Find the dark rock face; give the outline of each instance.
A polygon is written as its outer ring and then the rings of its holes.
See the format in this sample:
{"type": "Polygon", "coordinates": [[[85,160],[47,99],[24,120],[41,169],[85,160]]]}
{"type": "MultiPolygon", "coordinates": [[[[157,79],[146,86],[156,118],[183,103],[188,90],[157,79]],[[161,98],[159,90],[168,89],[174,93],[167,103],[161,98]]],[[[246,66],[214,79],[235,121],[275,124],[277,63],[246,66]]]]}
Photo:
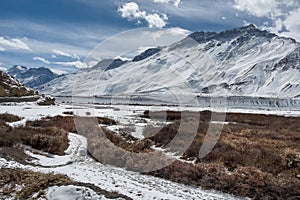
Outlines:
{"type": "Polygon", "coordinates": [[[202,32],[204,31],[192,33],[189,37],[193,39],[199,43],[204,43],[206,42],[215,40],[220,42],[224,42],[229,41],[234,38],[239,37],[238,39],[239,41],[237,42],[244,42],[250,39],[254,36],[257,37],[263,37],[271,39],[271,38],[276,37],[276,35],[268,32],[266,31],[262,31],[256,28],[254,25],[250,24],[250,25],[238,28],[225,31],[217,33],[218,32],[202,32]]]}
{"type": "Polygon", "coordinates": [[[133,62],[137,62],[145,59],[161,51],[161,49],[159,48],[151,48],[143,52],[139,55],[134,57],[133,62]]]}
{"type": "Polygon", "coordinates": [[[100,61],[91,69],[100,69],[106,71],[118,68],[119,67],[128,62],[120,59],[105,59],[100,61]]]}
{"type": "Polygon", "coordinates": [[[47,68],[43,67],[37,68],[31,68],[27,69],[26,67],[20,66],[14,66],[8,70],[8,74],[9,74],[17,79],[22,83],[27,86],[31,88],[35,88],[49,82],[55,78],[59,76],[58,75],[53,73],[52,71],[47,68]]]}
{"type": "Polygon", "coordinates": [[[23,85],[18,81],[11,76],[7,74],[4,72],[0,71],[0,97],[15,97],[30,96],[35,94],[35,91],[26,87],[23,85]]]}

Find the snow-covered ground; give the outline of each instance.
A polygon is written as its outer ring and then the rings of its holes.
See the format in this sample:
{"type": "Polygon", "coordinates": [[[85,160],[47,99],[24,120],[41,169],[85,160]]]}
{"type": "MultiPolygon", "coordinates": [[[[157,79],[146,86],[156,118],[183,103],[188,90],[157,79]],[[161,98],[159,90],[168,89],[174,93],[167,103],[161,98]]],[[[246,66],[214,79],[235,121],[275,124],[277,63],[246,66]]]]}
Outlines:
{"type": "MultiPolygon", "coordinates": [[[[0,160],[0,166],[8,168],[21,168],[46,173],[51,172],[65,174],[77,181],[95,184],[101,188],[110,191],[115,191],[128,196],[134,199],[238,199],[230,195],[219,193],[215,191],[209,191],[198,188],[175,183],[162,179],[154,177],[138,174],[140,173],[126,171],[126,170],[110,166],[103,165],[100,163],[93,161],[90,157],[85,157],[85,160],[79,161],[68,164],[64,166],[56,167],[35,167],[27,165],[22,165],[12,161],[7,161],[3,159],[0,160]]],[[[56,159],[60,162],[59,158],[56,159]]]]}
{"type": "MultiPolygon", "coordinates": [[[[128,196],[134,199],[239,199],[236,197],[214,191],[209,191],[194,187],[184,185],[151,176],[143,175],[139,173],[127,171],[123,169],[101,164],[95,161],[86,154],[87,144],[86,138],[77,134],[69,133],[70,146],[66,151],[66,156],[56,156],[47,154],[28,148],[26,153],[35,158],[32,162],[37,166],[25,165],[0,158],[0,167],[17,168],[22,168],[45,173],[50,172],[65,174],[77,181],[95,184],[101,188],[110,191],[115,191],[128,196]]],[[[13,126],[22,125],[28,120],[38,119],[47,116],[63,115],[64,111],[72,111],[76,114],[81,115],[87,115],[88,112],[93,116],[109,117],[115,119],[120,125],[108,127],[116,130],[123,127],[129,126],[136,126],[133,134],[139,138],[143,138],[142,133],[143,127],[150,123],[154,124],[157,122],[149,120],[142,121],[139,115],[146,110],[176,110],[180,111],[184,110],[199,111],[204,110],[209,108],[189,107],[150,106],[114,105],[115,106],[103,105],[93,105],[83,104],[79,106],[75,106],[62,104],[55,106],[38,106],[33,103],[19,103],[21,104],[0,105],[0,113],[9,113],[18,115],[23,117],[22,121],[10,124],[13,126]]],[[[300,111],[266,110],[256,110],[230,109],[229,112],[257,113],[293,116],[300,116],[300,111]]],[[[63,196],[75,190],[71,186],[64,188],[52,188],[47,191],[47,195],[53,199],[63,196]]]]}
{"type": "Polygon", "coordinates": [[[47,199],[60,200],[72,200],[76,199],[81,200],[79,199],[86,200],[104,200],[108,199],[103,196],[100,196],[96,194],[96,192],[88,188],[84,187],[81,187],[69,185],[67,186],[59,186],[61,187],[56,186],[48,188],[48,189],[46,192],[46,197],[47,199]]]}
{"type": "MultiPolygon", "coordinates": [[[[86,138],[76,134],[69,133],[70,146],[66,151],[66,156],[56,156],[37,151],[29,148],[25,152],[35,158],[32,162],[37,166],[27,165],[23,165],[14,161],[10,161],[0,158],[0,167],[13,168],[21,168],[45,173],[50,172],[65,174],[77,181],[95,184],[101,188],[110,191],[115,191],[128,196],[134,199],[239,199],[233,196],[213,191],[209,191],[198,188],[180,184],[154,177],[140,174],[141,173],[127,171],[123,169],[101,164],[95,161],[86,154],[87,144],[86,138]]],[[[84,114],[92,110],[95,116],[103,116],[112,117],[120,122],[125,124],[134,122],[140,113],[145,109],[149,109],[149,107],[121,106],[113,108],[109,106],[95,109],[82,106],[73,108],[71,105],[64,105],[44,107],[38,106],[32,103],[20,103],[22,104],[4,105],[0,105],[0,113],[6,112],[18,115],[24,118],[22,121],[10,125],[20,125],[24,124],[26,120],[38,119],[42,117],[60,115],[65,111],[73,111],[79,114],[84,114]]],[[[47,195],[53,199],[65,196],[70,192],[74,191],[74,187],[66,188],[51,188],[47,191],[47,195]]]]}

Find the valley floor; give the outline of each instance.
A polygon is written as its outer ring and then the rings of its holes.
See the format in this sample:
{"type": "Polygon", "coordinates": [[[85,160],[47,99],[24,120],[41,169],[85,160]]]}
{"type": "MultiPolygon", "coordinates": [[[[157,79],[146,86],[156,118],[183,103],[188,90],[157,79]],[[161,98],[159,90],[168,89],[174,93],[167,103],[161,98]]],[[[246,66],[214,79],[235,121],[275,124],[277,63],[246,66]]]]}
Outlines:
{"type": "MultiPolygon", "coordinates": [[[[5,158],[0,158],[0,168],[32,170],[34,172],[61,174],[66,175],[75,181],[92,184],[107,191],[119,193],[133,199],[243,199],[231,195],[211,190],[205,190],[195,186],[189,186],[169,181],[164,179],[129,171],[119,168],[97,162],[87,153],[87,138],[73,133],[68,133],[70,144],[64,156],[53,155],[27,148],[25,152],[28,156],[32,157],[31,164],[22,164],[14,160],[9,160],[5,158]]],[[[141,119],[140,116],[147,110],[155,111],[170,110],[180,111],[184,110],[197,111],[204,110],[207,108],[187,108],[160,106],[127,106],[117,105],[113,106],[91,105],[86,104],[73,106],[63,104],[55,106],[38,106],[33,103],[10,103],[12,104],[0,105],[0,113],[11,113],[24,118],[20,121],[9,123],[10,126],[17,127],[24,124],[29,120],[36,120],[45,117],[60,115],[65,116],[72,113],[82,116],[95,116],[112,118],[119,123],[106,127],[112,131],[124,130],[129,130],[134,137],[140,139],[144,139],[143,130],[149,122],[154,126],[162,123],[154,120],[141,119]]],[[[235,109],[228,112],[260,113],[265,114],[274,114],[288,116],[300,116],[300,111],[262,110],[249,110],[235,109]]],[[[61,191],[57,190],[53,192],[53,188],[48,190],[48,197],[55,197],[55,195],[74,194],[72,188],[64,187],[61,191]]],[[[163,122],[167,124],[170,122],[163,122]]]]}

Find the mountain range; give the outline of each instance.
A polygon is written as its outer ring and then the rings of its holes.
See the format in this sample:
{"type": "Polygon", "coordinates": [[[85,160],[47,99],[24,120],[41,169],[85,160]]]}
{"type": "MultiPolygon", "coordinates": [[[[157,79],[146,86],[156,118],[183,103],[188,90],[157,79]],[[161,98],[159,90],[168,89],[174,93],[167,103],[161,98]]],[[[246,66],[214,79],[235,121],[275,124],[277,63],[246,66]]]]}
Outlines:
{"type": "Polygon", "coordinates": [[[58,75],[54,73],[49,69],[44,67],[36,68],[28,68],[24,66],[22,66],[16,65],[12,67],[6,72],[18,80],[23,84],[31,88],[35,88],[44,84],[58,77],[58,75]]]}
{"type": "Polygon", "coordinates": [[[76,73],[60,76],[39,87],[40,92],[60,96],[69,96],[74,95],[78,96],[125,95],[144,95],[173,93],[191,93],[204,96],[250,96],[263,97],[296,98],[300,97],[300,44],[293,39],[281,37],[269,32],[260,30],[252,25],[242,27],[220,32],[195,32],[184,39],[168,46],[159,48],[150,49],[137,56],[131,61],[110,60],[102,61],[92,68],[80,70],[76,73]]]}

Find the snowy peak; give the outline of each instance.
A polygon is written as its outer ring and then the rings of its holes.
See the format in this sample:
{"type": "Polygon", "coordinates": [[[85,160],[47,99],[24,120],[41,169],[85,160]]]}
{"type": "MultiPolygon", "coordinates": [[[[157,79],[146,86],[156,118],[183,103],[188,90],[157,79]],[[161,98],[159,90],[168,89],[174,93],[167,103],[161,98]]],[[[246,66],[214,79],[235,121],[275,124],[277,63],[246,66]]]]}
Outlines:
{"type": "Polygon", "coordinates": [[[8,72],[10,75],[15,76],[16,74],[21,73],[27,70],[28,69],[24,66],[16,65],[12,67],[8,70],[8,72]]]}
{"type": "Polygon", "coordinates": [[[236,38],[241,38],[244,40],[248,40],[252,38],[253,37],[263,37],[267,39],[272,39],[270,38],[276,37],[276,35],[268,32],[266,31],[262,31],[258,29],[253,25],[252,24],[247,26],[246,26],[229,30],[221,32],[195,32],[188,36],[189,37],[193,39],[199,43],[205,43],[209,41],[214,41],[224,42],[229,41],[236,38]]]}
{"type": "Polygon", "coordinates": [[[27,69],[26,67],[20,66],[14,66],[8,70],[8,74],[9,74],[14,77],[18,80],[23,84],[31,88],[34,88],[44,84],[52,80],[57,77],[58,77],[58,75],[53,73],[50,69],[44,67],[36,68],[31,68],[27,69]]]}
{"type": "Polygon", "coordinates": [[[300,96],[300,44],[293,39],[280,37],[274,34],[257,29],[252,25],[229,30],[217,33],[215,32],[197,32],[180,41],[169,46],[154,50],[148,50],[137,56],[135,60],[124,63],[116,68],[100,73],[92,69],[85,71],[79,72],[75,75],[70,75],[59,79],[55,79],[48,84],[42,87],[42,92],[57,95],[72,95],[72,85],[76,84],[76,88],[80,94],[75,94],[81,96],[112,94],[118,95],[137,94],[149,95],[156,94],[163,94],[167,91],[181,91],[186,84],[196,95],[229,96],[249,96],[291,98],[300,96]],[[93,88],[97,84],[97,88],[93,88]]]}

